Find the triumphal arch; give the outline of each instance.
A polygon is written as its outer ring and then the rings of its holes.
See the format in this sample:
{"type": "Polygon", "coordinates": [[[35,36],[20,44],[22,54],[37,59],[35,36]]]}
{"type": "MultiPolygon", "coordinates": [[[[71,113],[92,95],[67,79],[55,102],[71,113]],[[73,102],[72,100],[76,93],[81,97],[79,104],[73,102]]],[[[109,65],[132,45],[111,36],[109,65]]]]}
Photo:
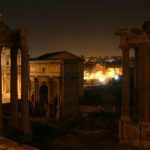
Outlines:
{"type": "Polygon", "coordinates": [[[138,29],[134,28],[128,29],[119,29],[115,31],[116,35],[120,36],[120,43],[119,48],[123,49],[122,50],[123,56],[123,78],[122,101],[122,112],[121,117],[119,123],[119,139],[121,143],[134,145],[139,147],[144,148],[150,147],[150,22],[145,22],[143,25],[143,29],[138,29]],[[131,48],[134,52],[135,61],[134,70],[132,74],[131,75],[130,59],[130,55],[131,48]]]}
{"type": "MultiPolygon", "coordinates": [[[[10,70],[11,74],[10,85],[10,120],[9,118],[10,127],[14,128],[18,128],[22,130],[25,133],[29,131],[29,127],[28,100],[28,88],[29,74],[28,55],[27,36],[27,29],[23,28],[12,30],[6,25],[3,21],[2,15],[0,15],[0,57],[2,54],[3,49],[8,48],[10,49],[11,66],[10,70]],[[21,53],[21,113],[18,112],[18,87],[17,82],[18,78],[17,63],[17,56],[19,50],[21,53]]],[[[4,129],[4,120],[2,112],[3,112],[2,99],[2,70],[1,57],[0,58],[0,130],[3,131],[4,129]]],[[[5,81],[3,81],[3,82],[7,82],[5,81]]]]}

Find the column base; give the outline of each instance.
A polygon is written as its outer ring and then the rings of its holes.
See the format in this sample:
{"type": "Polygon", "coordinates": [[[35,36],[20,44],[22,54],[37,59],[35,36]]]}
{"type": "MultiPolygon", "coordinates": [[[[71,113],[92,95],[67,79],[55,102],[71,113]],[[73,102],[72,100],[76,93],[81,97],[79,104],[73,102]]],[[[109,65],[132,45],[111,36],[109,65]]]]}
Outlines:
{"type": "Polygon", "coordinates": [[[33,134],[31,130],[27,130],[29,131],[22,131],[23,136],[22,137],[22,141],[23,143],[27,143],[32,141],[32,136],[33,134]]]}
{"type": "Polygon", "coordinates": [[[4,134],[4,129],[2,128],[0,128],[0,136],[3,136],[4,134]]]}
{"type": "Polygon", "coordinates": [[[125,144],[136,146],[140,148],[150,148],[150,123],[144,122],[135,123],[131,121],[120,120],[119,123],[119,139],[120,143],[125,144]]]}
{"type": "MultiPolygon", "coordinates": [[[[4,131],[3,124],[3,120],[4,119],[0,119],[0,135],[3,135],[4,131]]],[[[2,118],[2,116],[0,117],[1,118],[2,118]]]]}

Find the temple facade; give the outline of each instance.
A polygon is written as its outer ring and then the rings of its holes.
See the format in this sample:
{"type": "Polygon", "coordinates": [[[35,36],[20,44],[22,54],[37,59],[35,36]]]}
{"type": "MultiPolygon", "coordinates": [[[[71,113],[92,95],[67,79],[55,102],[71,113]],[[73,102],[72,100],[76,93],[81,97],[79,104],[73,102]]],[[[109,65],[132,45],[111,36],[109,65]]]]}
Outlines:
{"type": "Polygon", "coordinates": [[[119,139],[121,143],[134,145],[139,147],[142,148],[149,148],[150,146],[150,68],[149,70],[150,62],[150,22],[145,22],[143,25],[143,29],[138,29],[134,28],[128,29],[119,29],[114,33],[120,37],[120,43],[119,48],[123,49],[122,50],[123,56],[123,79],[122,100],[122,112],[121,117],[119,123],[119,139]],[[134,69],[130,67],[129,59],[131,50],[134,52],[135,62],[134,69]]]}
{"type": "Polygon", "coordinates": [[[24,135],[26,135],[30,133],[29,115],[28,96],[29,67],[28,60],[29,60],[28,56],[28,51],[27,38],[28,32],[26,28],[12,29],[14,30],[11,29],[4,23],[2,15],[0,13],[0,56],[3,56],[3,50],[5,49],[9,49],[9,54],[10,58],[9,61],[6,57],[6,64],[3,64],[2,57],[0,57],[0,132],[3,132],[5,127],[3,115],[3,107],[2,103],[3,97],[3,89],[6,88],[5,91],[10,93],[10,110],[9,108],[10,113],[9,120],[10,128],[14,129],[18,129],[19,128],[23,131],[24,135]],[[18,104],[18,86],[17,81],[18,73],[17,60],[17,56],[20,51],[21,60],[21,64],[20,69],[21,73],[20,74],[21,78],[21,82],[20,86],[21,90],[20,89],[21,101],[21,108],[20,115],[19,117],[18,104]],[[3,77],[4,69],[2,65],[6,65],[6,69],[9,66],[9,73],[8,71],[5,72],[7,72],[3,77]],[[9,87],[4,86],[6,81],[9,86],[9,87]],[[10,67],[9,65],[11,62],[11,66],[10,67]],[[7,81],[9,77],[9,81],[7,82],[7,81]],[[19,120],[21,120],[20,122],[19,124],[19,120]],[[5,77],[5,79],[2,78],[5,77]]]}
{"type": "MultiPolygon", "coordinates": [[[[30,116],[43,116],[49,119],[55,119],[59,120],[63,119],[68,121],[78,117],[79,113],[79,100],[83,98],[83,60],[79,57],[72,54],[66,51],[58,51],[60,52],[49,53],[36,58],[30,60],[29,65],[29,88],[28,95],[30,116]]],[[[4,48],[2,54],[2,89],[3,103],[10,103],[10,76],[11,78],[10,68],[11,64],[10,59],[10,49],[4,48]]],[[[21,54],[19,50],[17,58],[18,76],[17,75],[18,99],[22,98],[21,97],[21,54]]]]}
{"type": "Polygon", "coordinates": [[[8,132],[19,130],[23,133],[23,137],[26,139],[30,139],[32,133],[30,126],[30,121],[33,121],[32,117],[44,117],[48,121],[60,121],[65,122],[73,120],[79,116],[79,100],[83,98],[83,60],[79,57],[72,54],[66,51],[62,51],[53,53],[46,54],[36,58],[32,59],[29,58],[27,41],[28,33],[27,28],[21,28],[13,30],[11,29],[4,23],[2,15],[0,13],[0,135],[2,135],[9,130],[8,132]]]}

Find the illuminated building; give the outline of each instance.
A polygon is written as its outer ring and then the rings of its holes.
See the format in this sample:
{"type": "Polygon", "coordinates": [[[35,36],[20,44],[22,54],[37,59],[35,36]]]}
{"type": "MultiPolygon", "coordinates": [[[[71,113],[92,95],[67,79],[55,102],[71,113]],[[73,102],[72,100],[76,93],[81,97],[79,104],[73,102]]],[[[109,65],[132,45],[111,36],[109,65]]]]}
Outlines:
{"type": "Polygon", "coordinates": [[[122,66],[120,65],[116,66],[118,65],[112,66],[107,66],[107,67],[104,65],[99,64],[95,64],[91,69],[88,69],[88,66],[84,71],[84,85],[105,85],[112,79],[118,80],[120,75],[122,75],[122,66]]]}
{"type": "Polygon", "coordinates": [[[30,136],[30,129],[28,105],[28,89],[29,73],[28,56],[27,35],[27,29],[25,28],[21,28],[13,30],[8,27],[3,21],[3,17],[1,13],[0,15],[0,57],[1,55],[0,59],[0,133],[2,130],[3,132],[5,127],[3,117],[3,111],[4,111],[2,103],[3,95],[4,94],[10,93],[10,102],[9,113],[10,111],[9,117],[10,119],[9,124],[11,129],[15,129],[14,128],[22,130],[23,134],[26,135],[30,136]],[[18,108],[18,91],[17,84],[18,86],[17,79],[18,75],[17,70],[18,70],[17,63],[17,56],[20,52],[21,60],[21,65],[19,69],[21,71],[20,73],[21,79],[21,83],[20,87],[21,87],[20,91],[21,95],[21,108],[22,108],[19,113],[18,108]],[[9,49],[9,51],[5,56],[4,53],[3,54],[5,48],[9,49]],[[9,55],[9,57],[6,57],[4,62],[3,58],[9,55]],[[19,124],[19,120],[21,120],[20,122],[19,124]],[[10,65],[11,62],[11,67],[10,65]]]}
{"type": "MultiPolygon", "coordinates": [[[[74,55],[68,52],[64,51],[59,52],[51,53],[43,55],[39,57],[35,58],[30,61],[30,76],[29,93],[29,97],[32,114],[44,115],[49,118],[49,117],[53,117],[54,114],[57,119],[62,118],[71,119],[78,116],[79,112],[79,101],[83,96],[83,62],[81,58],[74,55]]],[[[3,96],[3,103],[9,102],[10,98],[10,53],[9,49],[3,49],[2,56],[2,76],[3,82],[2,86],[3,96]]],[[[20,53],[18,53],[18,99],[21,95],[21,81],[20,72],[21,60],[20,53]]]]}

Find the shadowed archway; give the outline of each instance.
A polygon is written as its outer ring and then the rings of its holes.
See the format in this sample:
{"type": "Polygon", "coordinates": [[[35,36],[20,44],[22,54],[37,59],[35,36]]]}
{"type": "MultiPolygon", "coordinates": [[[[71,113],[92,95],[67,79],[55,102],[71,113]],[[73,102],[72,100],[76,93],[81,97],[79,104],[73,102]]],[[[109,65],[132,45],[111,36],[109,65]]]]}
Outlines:
{"type": "Polygon", "coordinates": [[[39,96],[40,110],[40,114],[45,114],[47,110],[48,106],[48,86],[44,83],[43,83],[40,88],[39,91],[39,96]]]}

